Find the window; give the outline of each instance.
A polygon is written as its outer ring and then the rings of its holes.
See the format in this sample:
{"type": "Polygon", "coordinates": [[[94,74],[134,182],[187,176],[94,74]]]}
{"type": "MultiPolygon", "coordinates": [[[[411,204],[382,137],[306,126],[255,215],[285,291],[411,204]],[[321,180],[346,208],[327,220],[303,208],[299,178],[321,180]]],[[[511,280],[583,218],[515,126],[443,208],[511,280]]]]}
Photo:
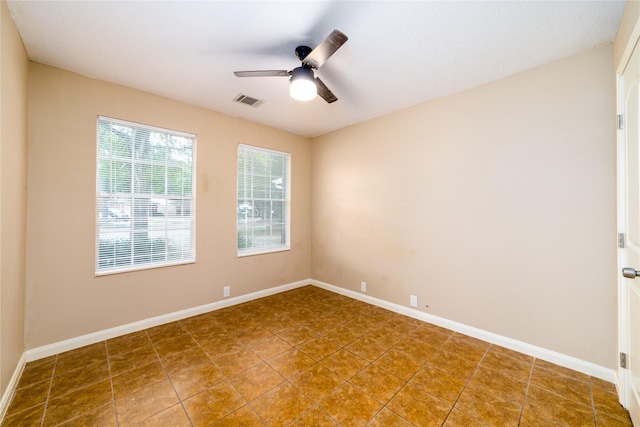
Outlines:
{"type": "Polygon", "coordinates": [[[289,171],[290,155],[286,153],[243,145],[239,145],[238,154],[237,213],[237,243],[238,255],[246,255],[285,250],[289,250],[289,221],[288,217],[289,195],[289,171]]]}
{"type": "Polygon", "coordinates": [[[195,258],[195,196],[194,169],[195,139],[193,135],[99,116],[97,134],[97,214],[96,241],[97,249],[96,274],[104,274],[194,262],[195,258]]]}

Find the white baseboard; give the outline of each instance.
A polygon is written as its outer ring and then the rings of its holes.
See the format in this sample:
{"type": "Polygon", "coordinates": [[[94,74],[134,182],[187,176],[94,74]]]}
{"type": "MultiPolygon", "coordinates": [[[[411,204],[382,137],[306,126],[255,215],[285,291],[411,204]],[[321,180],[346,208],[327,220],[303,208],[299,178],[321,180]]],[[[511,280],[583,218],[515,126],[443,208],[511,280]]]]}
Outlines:
{"type": "Polygon", "coordinates": [[[116,327],[73,338],[32,349],[26,351],[26,358],[27,362],[40,359],[123,335],[194,316],[276,294],[311,284],[312,280],[308,279],[279,286],[235,297],[228,298],[208,304],[162,315],[116,327]]]}
{"type": "Polygon", "coordinates": [[[26,353],[22,353],[17,365],[11,378],[0,400],[0,424],[5,416],[18,385],[21,376],[23,371],[26,364],[26,353]]]}
{"type": "Polygon", "coordinates": [[[473,327],[397,304],[378,299],[364,294],[312,279],[310,283],[318,287],[383,308],[401,314],[439,326],[494,344],[537,358],[602,379],[616,384],[616,371],[599,365],[550,350],[473,327]]]}
{"type": "MultiPolygon", "coordinates": [[[[510,349],[611,382],[616,382],[616,374],[615,370],[540,347],[426,313],[394,303],[389,302],[313,279],[307,279],[236,297],[229,298],[212,303],[163,315],[66,340],[25,351],[26,362],[35,360],[130,333],[178,320],[261,298],[290,290],[310,284],[329,291],[362,301],[401,314],[439,326],[510,349]]],[[[24,361],[20,367],[19,374],[24,366],[24,361]]]]}

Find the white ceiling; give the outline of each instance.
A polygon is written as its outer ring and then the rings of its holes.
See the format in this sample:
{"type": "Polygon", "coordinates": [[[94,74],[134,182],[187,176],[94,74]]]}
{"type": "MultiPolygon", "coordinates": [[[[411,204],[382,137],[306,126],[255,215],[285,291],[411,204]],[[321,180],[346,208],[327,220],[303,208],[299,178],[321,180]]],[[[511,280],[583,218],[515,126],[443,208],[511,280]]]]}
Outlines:
{"type": "Polygon", "coordinates": [[[429,100],[461,91],[582,52],[613,41],[624,9],[625,1],[359,1],[355,2],[337,1],[26,1],[9,0],[8,4],[31,60],[96,78],[149,92],[307,136],[316,136],[429,100]],[[330,105],[319,98],[309,102],[295,101],[288,96],[288,79],[284,77],[236,78],[232,71],[262,69],[292,69],[300,64],[294,53],[296,45],[317,46],[334,29],[340,30],[350,38],[316,73],[339,99],[330,105]],[[255,108],[231,101],[240,93],[266,101],[261,107],[255,108]]]}

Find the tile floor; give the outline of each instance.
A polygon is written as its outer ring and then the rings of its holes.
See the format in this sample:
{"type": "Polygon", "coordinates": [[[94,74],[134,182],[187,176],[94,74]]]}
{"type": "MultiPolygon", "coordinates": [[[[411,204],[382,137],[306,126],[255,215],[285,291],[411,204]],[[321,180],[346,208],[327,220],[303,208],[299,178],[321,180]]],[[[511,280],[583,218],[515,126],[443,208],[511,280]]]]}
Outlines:
{"type": "Polygon", "coordinates": [[[618,404],[613,384],[500,347],[311,286],[298,289],[123,336],[27,364],[2,426],[266,426],[631,426],[627,412],[618,404]]]}

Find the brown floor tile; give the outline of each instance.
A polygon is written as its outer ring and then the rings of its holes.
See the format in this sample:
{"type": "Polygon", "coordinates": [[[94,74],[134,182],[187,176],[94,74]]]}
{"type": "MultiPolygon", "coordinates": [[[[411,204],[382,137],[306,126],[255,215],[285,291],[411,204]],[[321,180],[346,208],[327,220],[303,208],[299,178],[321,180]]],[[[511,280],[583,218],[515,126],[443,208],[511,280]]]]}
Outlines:
{"type": "Polygon", "coordinates": [[[285,380],[277,371],[264,362],[261,363],[235,376],[230,379],[234,386],[243,396],[249,403],[261,395],[274,388],[284,382],[285,380]]]}
{"type": "Polygon", "coordinates": [[[312,286],[304,287],[118,337],[26,364],[2,426],[130,426],[300,426],[379,426],[434,425],[447,427],[514,426],[530,427],[575,426],[631,426],[628,412],[619,405],[614,384],[495,345],[312,286]]]}
{"type": "Polygon", "coordinates": [[[386,427],[390,426],[399,427],[410,427],[414,425],[396,413],[385,407],[366,425],[372,427],[386,427]]]}
{"type": "Polygon", "coordinates": [[[4,427],[21,426],[40,426],[43,418],[45,408],[45,404],[43,403],[36,406],[33,406],[22,411],[9,414],[6,415],[1,425],[4,427]]]}
{"type": "Polygon", "coordinates": [[[489,425],[459,410],[454,408],[449,415],[444,423],[443,427],[488,427],[489,425]]]}
{"type": "Polygon", "coordinates": [[[148,346],[137,349],[127,353],[123,353],[112,356],[110,356],[109,361],[111,371],[111,375],[117,375],[141,366],[147,365],[158,360],[158,356],[152,346],[148,346]]]}
{"type": "Polygon", "coordinates": [[[533,363],[533,358],[529,357],[530,361],[521,357],[516,358],[510,356],[515,352],[509,353],[498,350],[497,352],[493,346],[492,346],[481,361],[481,365],[504,373],[521,381],[527,382],[531,374],[533,363]]]}
{"type": "Polygon", "coordinates": [[[26,364],[17,387],[18,389],[41,381],[50,380],[53,374],[53,369],[56,362],[57,356],[53,356],[30,362],[26,364]]]}
{"type": "Polygon", "coordinates": [[[256,326],[249,328],[245,329],[237,333],[236,337],[242,344],[247,345],[255,341],[264,339],[274,335],[272,332],[266,329],[261,326],[256,326]]]}
{"type": "Polygon", "coordinates": [[[597,388],[610,393],[617,393],[617,389],[615,385],[615,384],[598,378],[592,377],[590,377],[590,380],[592,387],[597,388]]]}
{"type": "Polygon", "coordinates": [[[246,404],[246,402],[242,397],[227,380],[184,401],[183,404],[193,424],[197,427],[208,426],[230,414],[246,404]]]}
{"type": "Polygon", "coordinates": [[[508,357],[512,359],[516,359],[520,361],[528,363],[532,365],[534,360],[532,356],[527,355],[510,349],[493,344],[491,344],[489,348],[489,352],[494,353],[498,355],[508,357]]]}
{"type": "Polygon", "coordinates": [[[380,403],[385,404],[405,385],[406,381],[401,379],[376,365],[372,364],[365,368],[352,378],[349,382],[375,399],[380,403]]]}
{"type": "Polygon", "coordinates": [[[51,380],[46,380],[17,389],[10,405],[7,411],[8,416],[14,414],[44,403],[47,399],[50,388],[51,380]]]}
{"type": "Polygon", "coordinates": [[[628,419],[628,412],[623,408],[619,402],[617,393],[611,393],[599,388],[593,388],[592,390],[594,406],[597,414],[604,414],[624,420],[628,419]]]}
{"type": "Polygon", "coordinates": [[[469,360],[475,363],[480,362],[489,347],[489,344],[470,337],[466,337],[458,333],[454,333],[440,348],[442,350],[455,355],[469,360]]]}
{"type": "Polygon", "coordinates": [[[328,330],[323,333],[323,337],[328,340],[332,342],[340,347],[344,347],[357,339],[361,337],[361,334],[357,331],[342,326],[328,330]]]}
{"type": "Polygon", "coordinates": [[[90,412],[81,415],[60,425],[60,427],[92,427],[96,426],[105,427],[117,427],[118,425],[113,401],[90,412]]]}
{"type": "Polygon", "coordinates": [[[364,336],[371,338],[375,340],[387,348],[391,347],[395,345],[405,338],[406,334],[402,333],[399,333],[392,328],[387,326],[381,326],[369,332],[364,336]]]}
{"type": "Polygon", "coordinates": [[[289,426],[296,427],[307,427],[311,426],[316,427],[339,427],[340,425],[337,421],[327,414],[318,408],[314,408],[304,414],[289,426]]]}
{"type": "Polygon", "coordinates": [[[628,413],[624,415],[627,415],[623,418],[614,417],[604,414],[596,413],[597,427],[634,427],[628,413]]]}
{"type": "Polygon", "coordinates": [[[203,330],[211,330],[216,329],[221,327],[219,323],[212,317],[211,313],[204,313],[199,315],[193,316],[185,319],[181,319],[179,322],[182,326],[184,328],[191,333],[194,331],[203,330]]]}
{"type": "Polygon", "coordinates": [[[273,333],[278,333],[285,330],[296,326],[299,322],[285,315],[275,315],[261,321],[261,326],[273,333]]]}
{"type": "Polygon", "coordinates": [[[213,424],[216,427],[251,427],[264,426],[264,423],[249,405],[246,405],[235,411],[213,424]]]}
{"type": "Polygon", "coordinates": [[[179,321],[169,323],[150,328],[146,330],[148,336],[151,340],[154,345],[159,343],[163,341],[175,339],[180,336],[187,335],[187,331],[182,325],[179,321]]]}
{"type": "Polygon", "coordinates": [[[545,361],[540,359],[536,359],[534,365],[534,370],[543,369],[552,372],[557,375],[568,377],[581,382],[589,383],[589,378],[586,374],[545,361]]]}
{"type": "Polygon", "coordinates": [[[369,362],[349,351],[344,349],[341,349],[321,361],[320,363],[346,380],[350,379],[360,371],[370,364],[369,362]]]}
{"type": "Polygon", "coordinates": [[[176,354],[197,346],[196,342],[190,335],[186,334],[184,335],[180,335],[175,338],[171,339],[167,339],[157,343],[154,343],[154,348],[161,359],[176,354]]]}
{"type": "Polygon", "coordinates": [[[378,359],[372,363],[390,372],[396,376],[406,381],[410,379],[420,368],[423,364],[404,353],[393,349],[391,349],[378,358],[378,359]]]}
{"type": "Polygon", "coordinates": [[[316,364],[293,376],[289,379],[290,383],[307,396],[312,401],[316,403],[336,390],[345,381],[341,377],[320,364],[316,364]]]}
{"type": "Polygon", "coordinates": [[[148,386],[167,380],[167,376],[162,366],[159,361],[153,361],[152,363],[135,368],[122,374],[116,375],[111,378],[115,399],[123,398],[130,394],[148,386]]]}
{"type": "Polygon", "coordinates": [[[210,363],[211,361],[206,353],[199,347],[192,347],[182,352],[173,354],[165,358],[161,359],[161,362],[168,375],[173,375],[182,371],[191,369],[199,365],[210,363]]]}
{"type": "Polygon", "coordinates": [[[252,367],[262,362],[261,358],[248,348],[243,348],[232,353],[228,353],[220,356],[214,357],[214,362],[222,371],[227,377],[231,377],[252,367]]]}
{"type": "Polygon", "coordinates": [[[399,391],[387,405],[392,410],[411,422],[419,426],[441,426],[446,418],[451,409],[451,404],[445,402],[408,383],[399,391]]]}
{"type": "Polygon", "coordinates": [[[151,342],[145,330],[143,330],[107,340],[106,342],[108,354],[111,356],[122,353],[126,353],[143,347],[150,346],[151,342]]]}
{"type": "Polygon", "coordinates": [[[141,389],[116,400],[116,407],[118,419],[120,425],[132,425],[142,421],[171,407],[180,402],[170,382],[167,380],[141,389]]]}
{"type": "Polygon", "coordinates": [[[100,407],[112,401],[112,394],[111,385],[109,380],[105,380],[74,391],[50,400],[47,405],[44,421],[44,426],[54,426],[70,420],[86,413],[91,412],[100,407]]]}
{"type": "Polygon", "coordinates": [[[441,346],[452,336],[454,332],[434,325],[423,325],[423,326],[410,333],[409,337],[417,339],[433,347],[437,348],[441,346]]]}
{"type": "Polygon", "coordinates": [[[363,336],[345,347],[345,349],[353,353],[370,362],[375,360],[388,350],[389,346],[386,346],[370,337],[367,336],[363,336]]]}
{"type": "Polygon", "coordinates": [[[522,408],[522,402],[518,402],[507,400],[502,400],[494,394],[495,389],[489,390],[478,388],[466,387],[456,403],[455,408],[464,412],[479,420],[491,425],[502,426],[517,426],[519,421],[522,408]]]}
{"type": "Polygon", "coordinates": [[[267,363],[276,370],[282,376],[287,379],[315,364],[316,362],[311,358],[295,348],[293,348],[267,361],[269,362],[267,363]]]}
{"type": "Polygon", "coordinates": [[[586,382],[567,376],[559,375],[556,370],[540,369],[537,360],[533,369],[530,381],[532,385],[548,390],[573,400],[585,406],[591,406],[591,388],[587,378],[586,382]]]}
{"type": "Polygon", "coordinates": [[[410,383],[432,395],[453,405],[458,398],[466,384],[463,380],[457,379],[438,369],[427,364],[423,367],[410,379],[410,383]]]}
{"type": "Polygon", "coordinates": [[[380,403],[362,391],[348,383],[346,383],[325,399],[319,404],[320,408],[343,425],[348,426],[364,426],[383,407],[380,403]]]}
{"type": "Polygon", "coordinates": [[[453,354],[438,350],[426,364],[441,370],[454,377],[462,381],[468,380],[476,369],[477,365],[475,362],[460,357],[453,354]]]}
{"type": "Polygon", "coordinates": [[[467,385],[467,388],[473,388],[482,390],[489,393],[494,397],[501,400],[514,402],[520,405],[523,404],[528,383],[520,381],[501,372],[480,366],[475,372],[467,385]]]}
{"type": "Polygon", "coordinates": [[[252,402],[251,405],[259,416],[270,426],[284,426],[289,424],[306,412],[312,406],[312,402],[293,386],[286,382],[262,395],[252,402]]]}
{"type": "Polygon", "coordinates": [[[192,425],[189,418],[181,404],[177,404],[146,419],[139,424],[137,424],[137,427],[191,427],[192,425]]]}
{"type": "Polygon", "coordinates": [[[105,360],[85,366],[80,365],[77,369],[67,371],[60,374],[56,373],[53,378],[50,393],[50,398],[54,398],[94,383],[109,379],[110,375],[108,362],[105,360]]]}
{"type": "Polygon", "coordinates": [[[296,346],[308,341],[317,337],[313,332],[304,326],[299,325],[279,332],[276,334],[285,341],[292,346],[296,346]]]}
{"type": "Polygon", "coordinates": [[[526,397],[522,417],[524,421],[524,425],[540,425],[540,420],[550,420],[572,426],[591,426],[595,425],[595,416],[591,407],[582,405],[570,399],[532,385],[530,385],[526,397]]]}
{"type": "Polygon", "coordinates": [[[106,345],[105,341],[62,353],[58,355],[55,367],[55,371],[56,375],[67,371],[76,369],[80,366],[84,366],[107,360],[106,345]]]}
{"type": "Polygon", "coordinates": [[[267,338],[254,341],[247,345],[247,347],[254,351],[260,357],[265,360],[272,358],[286,351],[292,347],[291,345],[281,338],[276,335],[273,335],[267,338]]]}
{"type": "Polygon", "coordinates": [[[393,349],[400,351],[406,354],[422,364],[426,363],[433,355],[437,349],[419,340],[411,338],[406,338],[395,345],[393,349]]]}
{"type": "Polygon", "coordinates": [[[319,335],[323,335],[327,331],[334,328],[336,326],[333,320],[329,315],[322,315],[309,319],[303,323],[304,325],[313,332],[319,335]]]}
{"type": "Polygon", "coordinates": [[[246,348],[234,335],[221,335],[199,343],[200,347],[209,357],[213,358],[222,357],[222,356],[236,352],[246,348]]]}
{"type": "Polygon", "coordinates": [[[188,370],[183,370],[170,376],[171,382],[181,400],[184,400],[202,391],[222,382],[226,379],[225,375],[213,363],[209,362],[210,363],[200,364],[188,370]]]}
{"type": "Polygon", "coordinates": [[[332,354],[339,350],[339,347],[335,344],[323,338],[318,337],[302,344],[296,347],[297,349],[316,361],[319,361],[332,354]]]}

